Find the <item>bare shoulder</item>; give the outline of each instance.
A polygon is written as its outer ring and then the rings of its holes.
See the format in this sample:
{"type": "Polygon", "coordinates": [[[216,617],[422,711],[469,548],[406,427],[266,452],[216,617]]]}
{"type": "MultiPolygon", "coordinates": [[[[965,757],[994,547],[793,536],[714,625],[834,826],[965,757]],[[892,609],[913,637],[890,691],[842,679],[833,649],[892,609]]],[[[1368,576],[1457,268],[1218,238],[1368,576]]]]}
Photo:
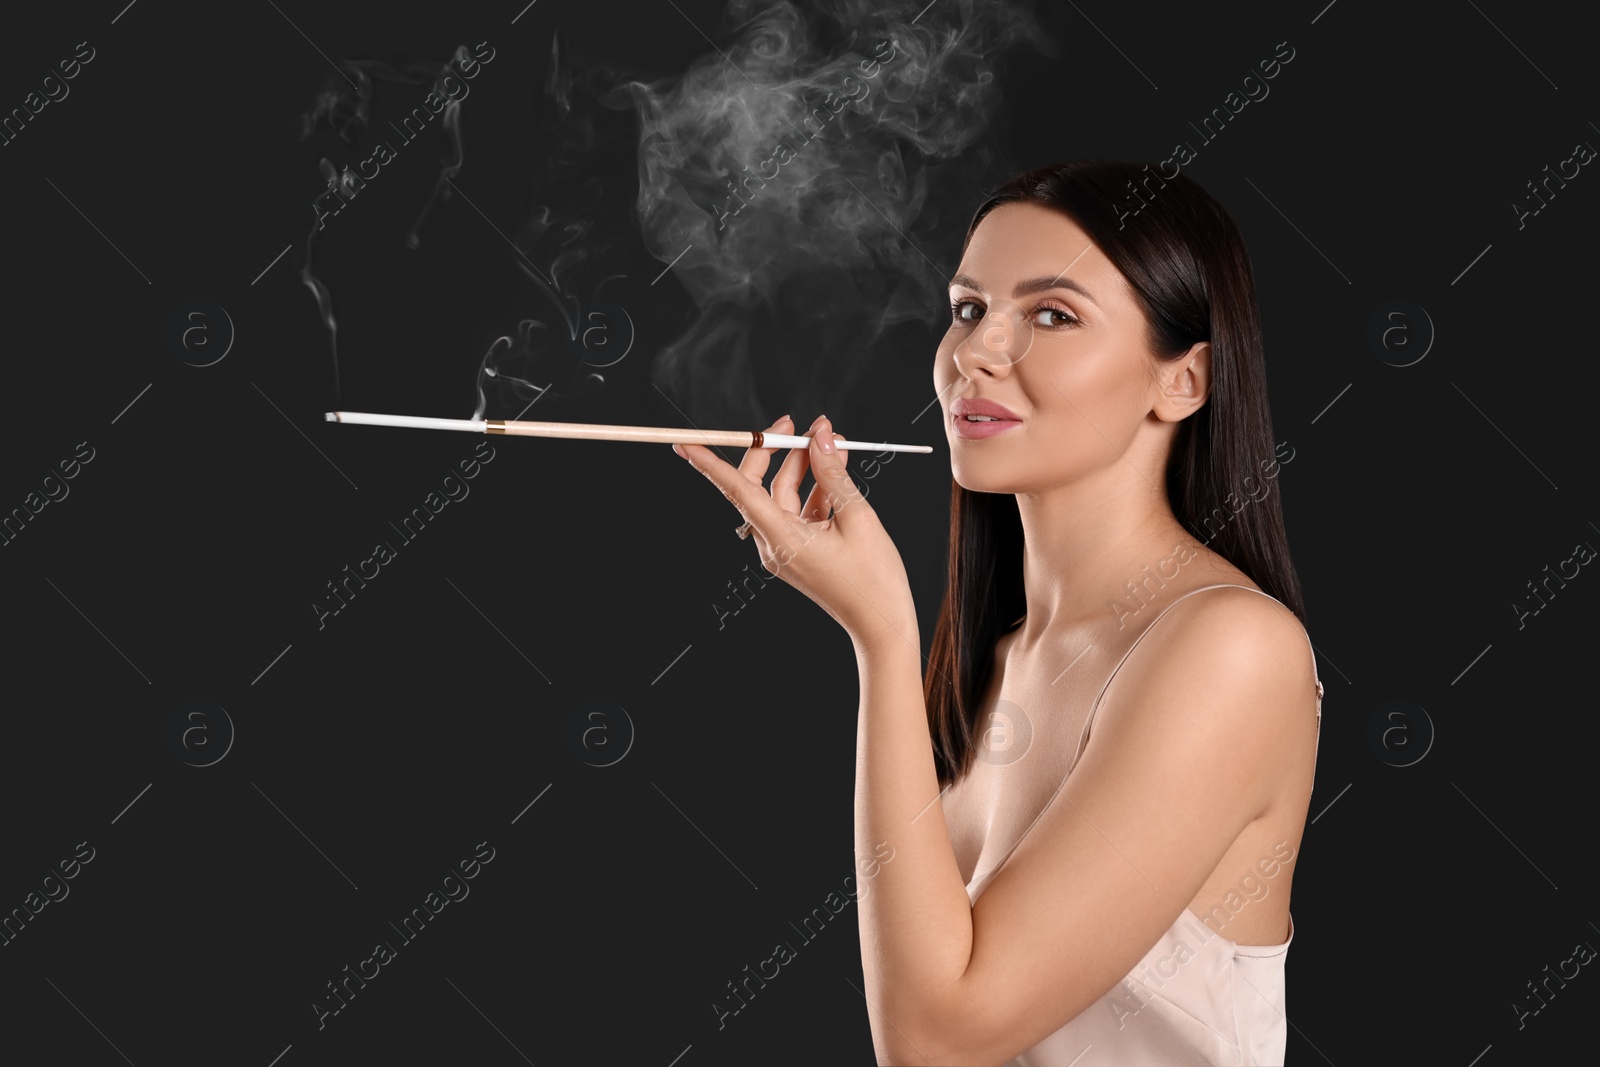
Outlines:
{"type": "Polygon", "coordinates": [[[1277,690],[1287,697],[1308,695],[1314,688],[1314,663],[1307,633],[1298,618],[1284,604],[1256,589],[1225,586],[1192,590],[1147,632],[1127,666],[1133,668],[1127,689],[1143,683],[1158,685],[1189,678],[1183,689],[1192,693],[1202,683],[1262,692],[1277,690]],[[1137,666],[1131,661],[1143,654],[1137,666]]]}
{"type": "Polygon", "coordinates": [[[1284,761],[1283,752],[1314,742],[1315,672],[1308,636],[1300,620],[1279,601],[1249,588],[1223,587],[1196,590],[1173,605],[1146,632],[1107,688],[1094,730],[1113,743],[1174,745],[1225,762],[1231,770],[1261,784],[1263,804],[1270,801],[1283,776],[1294,776],[1293,761],[1284,761]]]}
{"type": "Polygon", "coordinates": [[[1310,652],[1306,631],[1296,616],[1283,603],[1253,587],[1225,586],[1192,590],[1181,605],[1175,605],[1169,618],[1151,632],[1148,639],[1169,642],[1176,650],[1210,642],[1212,648],[1231,648],[1244,655],[1253,650],[1264,656],[1288,653],[1288,658],[1310,662],[1310,652]]]}

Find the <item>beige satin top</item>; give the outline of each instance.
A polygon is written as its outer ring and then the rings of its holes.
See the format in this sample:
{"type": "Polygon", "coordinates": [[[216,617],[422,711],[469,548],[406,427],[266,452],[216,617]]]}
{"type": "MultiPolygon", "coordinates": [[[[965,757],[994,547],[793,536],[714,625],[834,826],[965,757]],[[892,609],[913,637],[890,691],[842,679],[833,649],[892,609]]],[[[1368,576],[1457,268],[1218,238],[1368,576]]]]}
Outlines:
{"type": "MultiPolygon", "coordinates": [[[[1294,927],[1281,945],[1239,945],[1211,929],[1187,908],[1126,978],[1068,1023],[1000,1067],[1169,1067],[1180,1064],[1237,1066],[1283,1064],[1287,1037],[1284,964],[1294,927]]],[[[1032,715],[1003,699],[997,702],[998,721],[1012,734],[1000,746],[984,745],[971,771],[943,794],[944,812],[971,901],[975,902],[1056,796],[1081,755],[1102,696],[1131,651],[1156,622],[1183,599],[1212,588],[1252,588],[1222,582],[1188,591],[1155,613],[1153,602],[1136,610],[1153,612],[1143,626],[1107,625],[1084,653],[1086,671],[1069,666],[1054,683],[1051,704],[1069,712],[1032,715]],[[1093,665],[1103,664],[1123,649],[1103,683],[1093,665]]],[[[1316,679],[1318,736],[1323,685],[1316,679]]]]}

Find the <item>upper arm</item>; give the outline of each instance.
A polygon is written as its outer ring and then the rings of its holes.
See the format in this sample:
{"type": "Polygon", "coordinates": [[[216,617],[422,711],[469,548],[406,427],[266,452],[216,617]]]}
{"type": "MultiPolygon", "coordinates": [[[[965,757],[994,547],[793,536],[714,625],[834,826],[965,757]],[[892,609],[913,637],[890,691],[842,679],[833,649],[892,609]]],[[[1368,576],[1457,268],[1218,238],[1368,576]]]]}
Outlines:
{"type": "Polygon", "coordinates": [[[1288,609],[1253,592],[1228,590],[1180,604],[1138,644],[1106,691],[1088,743],[1070,777],[972,908],[972,950],[965,972],[941,1004],[929,1005],[930,1038],[954,1054],[997,1063],[1031,1046],[1087,1008],[1127,975],[1188,906],[1241,831],[1267,808],[1299,763],[1284,756],[1306,737],[1312,668],[1304,630],[1288,609]]]}

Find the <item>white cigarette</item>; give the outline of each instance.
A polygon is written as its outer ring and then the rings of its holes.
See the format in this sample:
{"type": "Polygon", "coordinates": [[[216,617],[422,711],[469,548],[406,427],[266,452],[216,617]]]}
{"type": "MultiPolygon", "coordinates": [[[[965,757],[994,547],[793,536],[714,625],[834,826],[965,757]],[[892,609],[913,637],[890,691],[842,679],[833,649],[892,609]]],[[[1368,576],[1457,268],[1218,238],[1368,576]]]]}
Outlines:
{"type": "Polygon", "coordinates": [[[468,431],[486,433],[486,420],[457,419],[336,411],[324,413],[326,421],[366,425],[381,425],[414,428],[424,428],[468,431]]]}

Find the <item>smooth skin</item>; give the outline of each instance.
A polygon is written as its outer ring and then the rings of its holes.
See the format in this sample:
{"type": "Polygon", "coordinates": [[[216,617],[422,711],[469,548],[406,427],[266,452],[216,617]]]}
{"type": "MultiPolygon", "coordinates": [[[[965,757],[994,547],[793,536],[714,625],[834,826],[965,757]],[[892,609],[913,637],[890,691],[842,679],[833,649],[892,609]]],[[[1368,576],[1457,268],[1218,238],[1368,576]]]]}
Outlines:
{"type": "MultiPolygon", "coordinates": [[[[673,446],[751,522],[763,566],[817,602],[851,636],[860,676],[855,817],[857,855],[885,841],[896,850],[858,900],[866,991],[876,1056],[884,1064],[999,1064],[1042,1040],[1113,988],[1187,909],[1205,915],[1284,840],[1297,854],[1309,804],[1316,740],[1314,673],[1304,629],[1283,606],[1248,590],[1216,590],[1188,598],[1139,644],[1104,695],[1089,742],[1060,795],[972,905],[944,819],[922,692],[923,657],[909,582],[899,552],[847,473],[829,420],[816,420],[810,449],[791,451],[765,490],[772,449],[748,450],[736,469],[702,446],[673,446]],[[808,468],[817,484],[803,505],[797,489],[808,468]]],[[[1123,581],[1185,542],[1200,552],[1163,591],[1163,600],[1215,582],[1255,583],[1192,538],[1170,511],[1162,473],[1177,425],[1207,402],[1211,347],[1202,341],[1171,363],[1155,359],[1141,308],[1120,273],[1067,215],[1034,205],[1009,203],[986,215],[971,239],[949,294],[955,307],[933,368],[957,481],[966,490],[1016,494],[1024,530],[1025,620],[1000,641],[985,711],[1004,696],[1041,714],[1052,710],[1049,686],[1088,632],[1105,633],[1108,601],[1122,594],[1123,581]],[[1021,417],[1022,424],[989,439],[957,438],[950,406],[957,397],[993,399],[1021,417]]],[[[1231,919],[1222,933],[1239,944],[1280,945],[1287,935],[1292,864],[1272,877],[1270,891],[1231,919]]],[[[793,433],[786,416],[771,429],[793,433]]]]}

